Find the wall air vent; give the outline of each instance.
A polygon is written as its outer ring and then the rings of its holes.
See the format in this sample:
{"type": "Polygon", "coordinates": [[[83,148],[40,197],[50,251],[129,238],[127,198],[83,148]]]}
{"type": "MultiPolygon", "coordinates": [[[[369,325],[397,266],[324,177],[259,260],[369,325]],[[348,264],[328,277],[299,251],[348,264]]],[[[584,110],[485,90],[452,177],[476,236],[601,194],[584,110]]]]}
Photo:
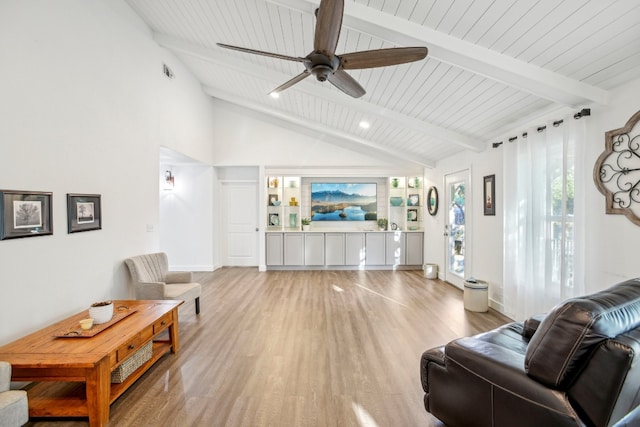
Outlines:
{"type": "Polygon", "coordinates": [[[163,63],[163,71],[166,77],[170,78],[168,79],[173,79],[175,76],[173,72],[167,65],[163,63]]]}

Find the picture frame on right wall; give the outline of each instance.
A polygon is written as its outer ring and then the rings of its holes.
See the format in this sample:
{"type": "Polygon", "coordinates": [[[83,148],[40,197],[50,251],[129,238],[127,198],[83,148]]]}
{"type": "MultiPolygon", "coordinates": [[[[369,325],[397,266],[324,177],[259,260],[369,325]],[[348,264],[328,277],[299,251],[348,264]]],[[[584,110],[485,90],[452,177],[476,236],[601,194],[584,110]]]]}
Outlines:
{"type": "Polygon", "coordinates": [[[484,177],[484,195],[483,199],[484,207],[484,216],[495,216],[495,175],[489,175],[484,177]]]}

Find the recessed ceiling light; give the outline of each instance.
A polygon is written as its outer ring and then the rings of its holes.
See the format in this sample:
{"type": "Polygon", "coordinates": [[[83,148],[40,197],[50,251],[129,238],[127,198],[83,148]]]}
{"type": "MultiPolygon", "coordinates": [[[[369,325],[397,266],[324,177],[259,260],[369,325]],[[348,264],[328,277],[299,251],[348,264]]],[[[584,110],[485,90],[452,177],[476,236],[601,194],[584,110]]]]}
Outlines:
{"type": "Polygon", "coordinates": [[[361,128],[366,129],[370,128],[370,123],[364,120],[360,122],[359,125],[361,128]]]}
{"type": "Polygon", "coordinates": [[[279,94],[278,92],[272,92],[269,94],[272,98],[277,99],[278,99],[280,95],[279,94]]]}

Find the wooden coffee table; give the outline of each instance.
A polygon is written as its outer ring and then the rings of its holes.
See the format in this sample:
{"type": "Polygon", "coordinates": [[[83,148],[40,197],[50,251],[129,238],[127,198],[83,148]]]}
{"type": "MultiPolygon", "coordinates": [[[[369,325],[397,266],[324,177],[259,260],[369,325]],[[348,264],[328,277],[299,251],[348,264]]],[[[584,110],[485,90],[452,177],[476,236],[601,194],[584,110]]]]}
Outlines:
{"type": "Polygon", "coordinates": [[[134,311],[91,337],[77,336],[59,337],[67,331],[79,330],[78,321],[89,316],[87,310],[0,347],[0,359],[12,363],[12,381],[35,382],[28,387],[29,417],[88,417],[90,427],[104,426],[108,423],[110,405],[121,395],[161,357],[170,352],[175,353],[179,350],[178,327],[178,308],[184,301],[160,300],[114,300],[115,309],[134,311]],[[111,383],[111,372],[133,355],[145,344],[152,341],[152,356],[121,383],[111,383]]]}

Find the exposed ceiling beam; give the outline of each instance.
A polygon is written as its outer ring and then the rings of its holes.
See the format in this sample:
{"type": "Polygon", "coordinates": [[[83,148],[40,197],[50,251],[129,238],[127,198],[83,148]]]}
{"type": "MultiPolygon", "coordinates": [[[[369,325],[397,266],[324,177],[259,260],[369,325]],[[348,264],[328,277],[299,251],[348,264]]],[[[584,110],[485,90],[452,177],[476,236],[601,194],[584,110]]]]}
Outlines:
{"type": "MultiPolygon", "coordinates": [[[[609,93],[599,88],[525,62],[437,31],[354,2],[345,2],[343,25],[400,46],[425,45],[429,48],[429,56],[438,60],[472,72],[551,101],[568,106],[576,106],[594,102],[605,106],[609,100],[609,93]]],[[[268,2],[303,12],[312,12],[320,2],[314,0],[264,0],[268,2]]]]}
{"type": "MultiPolygon", "coordinates": [[[[390,157],[400,161],[413,163],[427,168],[431,168],[435,167],[435,162],[430,159],[419,159],[410,155],[404,156],[400,154],[396,151],[376,144],[370,141],[360,138],[354,136],[314,122],[280,112],[270,108],[268,106],[249,101],[245,99],[216,88],[205,86],[202,88],[206,94],[249,109],[293,124],[297,126],[339,139],[347,142],[354,143],[369,150],[374,150],[388,160],[390,157]]],[[[333,141],[322,138],[325,142],[336,143],[333,141]]],[[[372,151],[368,151],[367,155],[373,155],[372,151]]]]}
{"type": "MultiPolygon", "coordinates": [[[[303,81],[290,90],[295,90],[317,98],[321,98],[333,103],[344,105],[365,115],[380,121],[390,120],[405,128],[429,135],[440,140],[455,144],[467,149],[478,152],[484,149],[484,145],[475,138],[434,125],[361,100],[348,97],[334,91],[324,90],[309,82],[303,81]]],[[[228,54],[223,55],[220,51],[203,47],[165,34],[155,33],[154,38],[158,44],[175,52],[180,52],[220,66],[230,68],[257,78],[274,82],[274,87],[287,80],[291,77],[240,59],[228,54]]]]}

